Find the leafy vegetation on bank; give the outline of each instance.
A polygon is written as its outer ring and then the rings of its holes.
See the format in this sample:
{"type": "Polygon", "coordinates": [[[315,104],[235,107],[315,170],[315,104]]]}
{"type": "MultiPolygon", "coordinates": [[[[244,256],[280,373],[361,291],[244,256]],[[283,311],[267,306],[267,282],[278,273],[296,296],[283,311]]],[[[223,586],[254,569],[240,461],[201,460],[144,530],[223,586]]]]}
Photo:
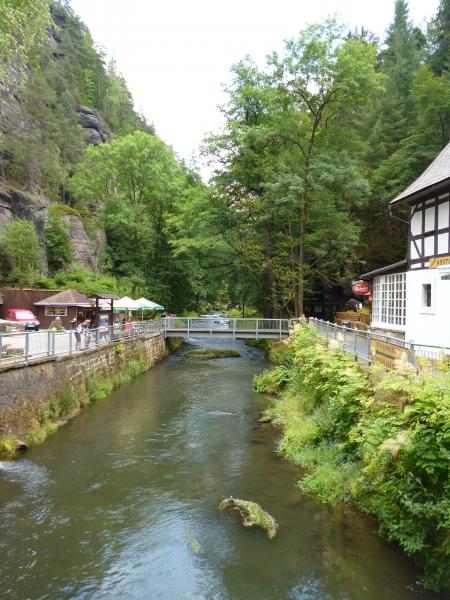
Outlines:
{"type": "Polygon", "coordinates": [[[301,491],[318,497],[325,502],[351,501],[363,511],[377,516],[382,533],[400,545],[424,569],[424,584],[434,589],[445,588],[450,582],[450,372],[444,364],[438,376],[432,377],[425,372],[417,373],[408,363],[401,363],[393,370],[386,372],[377,368],[365,370],[348,355],[335,347],[330,347],[313,326],[305,325],[298,328],[285,345],[285,355],[278,366],[255,377],[255,388],[259,391],[279,395],[268,411],[274,423],[283,428],[278,450],[287,458],[304,468],[304,474],[298,484],[301,491]]]}

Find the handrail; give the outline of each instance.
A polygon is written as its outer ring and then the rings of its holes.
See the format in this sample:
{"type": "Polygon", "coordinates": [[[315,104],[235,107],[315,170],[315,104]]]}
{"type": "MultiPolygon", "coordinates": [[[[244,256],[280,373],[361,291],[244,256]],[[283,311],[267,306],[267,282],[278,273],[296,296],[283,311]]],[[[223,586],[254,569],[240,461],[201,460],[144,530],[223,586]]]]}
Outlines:
{"type": "Polygon", "coordinates": [[[28,364],[30,360],[63,356],[85,351],[97,346],[114,341],[135,337],[139,337],[154,333],[160,333],[163,327],[162,320],[134,322],[130,328],[129,324],[122,325],[104,326],[86,329],[78,336],[74,330],[64,330],[59,332],[54,330],[46,330],[34,332],[0,332],[0,367],[23,364],[28,364]]]}
{"type": "MultiPolygon", "coordinates": [[[[314,317],[309,317],[308,322],[316,326],[320,333],[328,339],[332,336],[334,330],[334,336],[343,350],[354,354],[356,360],[363,360],[370,364],[373,360],[372,351],[377,355],[377,350],[373,350],[373,342],[383,342],[403,350],[407,353],[407,359],[412,365],[417,366],[416,358],[420,357],[435,360],[439,359],[442,353],[450,355],[450,348],[426,344],[416,343],[404,340],[385,334],[374,332],[370,329],[364,330],[341,326],[331,322],[318,319],[314,317]],[[341,336],[341,340],[337,339],[337,332],[341,336]]],[[[376,359],[386,363],[394,360],[392,357],[386,356],[381,350],[381,356],[376,359]]]]}

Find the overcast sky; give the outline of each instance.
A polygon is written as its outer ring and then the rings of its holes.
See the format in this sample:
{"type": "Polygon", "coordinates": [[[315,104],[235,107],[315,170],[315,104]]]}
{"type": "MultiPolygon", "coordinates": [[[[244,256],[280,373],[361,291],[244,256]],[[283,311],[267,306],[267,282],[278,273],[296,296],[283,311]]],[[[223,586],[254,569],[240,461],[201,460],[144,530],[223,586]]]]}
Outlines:
{"type": "MultiPolygon", "coordinates": [[[[71,0],[72,7],[89,28],[96,42],[115,58],[120,72],[124,75],[133,94],[135,104],[155,126],[158,134],[182,157],[189,160],[200,144],[205,132],[220,129],[221,119],[217,107],[224,99],[221,85],[229,80],[229,67],[248,53],[260,63],[270,51],[281,49],[283,40],[295,36],[306,24],[318,21],[331,14],[336,14],[341,21],[351,27],[363,25],[383,39],[385,30],[392,20],[394,0],[226,0],[77,0],[71,0]]],[[[410,13],[414,22],[422,26],[437,10],[438,0],[410,0],[410,13]]]]}

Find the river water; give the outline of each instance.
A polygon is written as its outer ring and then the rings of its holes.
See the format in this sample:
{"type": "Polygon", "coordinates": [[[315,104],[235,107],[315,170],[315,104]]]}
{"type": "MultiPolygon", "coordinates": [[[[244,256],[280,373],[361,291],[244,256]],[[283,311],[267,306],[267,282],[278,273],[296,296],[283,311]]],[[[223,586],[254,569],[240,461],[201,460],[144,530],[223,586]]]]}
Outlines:
{"type": "MultiPolygon", "coordinates": [[[[266,400],[252,392],[252,375],[267,366],[261,351],[236,343],[243,357],[202,362],[185,357],[183,350],[107,398],[88,408],[39,447],[17,460],[0,463],[0,598],[17,599],[210,599],[269,600],[288,599],[409,600],[436,596],[414,589],[417,573],[400,551],[379,538],[373,522],[347,507],[333,508],[302,496],[295,488],[298,470],[274,454],[275,435],[269,425],[257,425],[258,411],[263,410],[266,400]],[[229,495],[257,501],[277,519],[280,527],[278,536],[270,542],[260,529],[244,529],[235,517],[219,514],[216,508],[222,498],[229,495]]],[[[230,342],[213,345],[230,347],[230,342]]]]}

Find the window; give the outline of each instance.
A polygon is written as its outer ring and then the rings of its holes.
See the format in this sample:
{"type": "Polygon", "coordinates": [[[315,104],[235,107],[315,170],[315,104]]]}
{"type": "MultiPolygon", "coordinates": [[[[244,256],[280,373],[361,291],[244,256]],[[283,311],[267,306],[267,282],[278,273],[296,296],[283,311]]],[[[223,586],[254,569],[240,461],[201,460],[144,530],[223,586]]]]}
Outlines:
{"type": "Polygon", "coordinates": [[[387,275],[374,278],[373,289],[372,320],[374,324],[386,325],[396,327],[404,327],[406,320],[406,273],[398,273],[400,274],[387,275]]]}
{"type": "Polygon", "coordinates": [[[424,308],[425,307],[430,308],[432,305],[432,301],[431,303],[432,298],[431,293],[432,295],[432,288],[431,284],[423,284],[422,303],[424,308]]]}
{"type": "Polygon", "coordinates": [[[67,316],[67,307],[63,306],[46,306],[45,309],[45,316],[54,317],[59,316],[59,317],[63,316],[67,316]]]}

